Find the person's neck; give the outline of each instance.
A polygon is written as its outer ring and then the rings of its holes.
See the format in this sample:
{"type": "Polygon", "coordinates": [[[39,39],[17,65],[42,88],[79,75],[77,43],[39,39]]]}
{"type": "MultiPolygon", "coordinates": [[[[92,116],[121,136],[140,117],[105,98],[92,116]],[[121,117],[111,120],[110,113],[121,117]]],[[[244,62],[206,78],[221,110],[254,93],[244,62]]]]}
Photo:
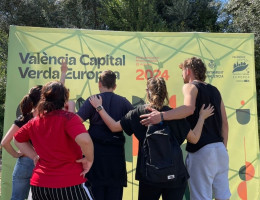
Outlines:
{"type": "Polygon", "coordinates": [[[194,78],[190,78],[189,81],[189,83],[192,83],[193,81],[198,82],[205,83],[202,81],[194,78]]]}
{"type": "Polygon", "coordinates": [[[111,89],[105,88],[100,88],[100,93],[111,92],[115,91],[114,90],[114,89],[109,88],[111,89]]]}

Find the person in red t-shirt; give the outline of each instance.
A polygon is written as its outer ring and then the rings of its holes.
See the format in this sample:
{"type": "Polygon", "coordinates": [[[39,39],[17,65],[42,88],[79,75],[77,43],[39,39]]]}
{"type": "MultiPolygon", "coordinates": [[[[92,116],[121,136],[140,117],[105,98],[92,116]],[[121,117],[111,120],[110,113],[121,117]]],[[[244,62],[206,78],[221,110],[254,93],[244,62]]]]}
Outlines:
{"type": "Polygon", "coordinates": [[[17,131],[14,137],[16,146],[25,154],[29,157],[34,160],[35,166],[30,183],[32,190],[32,195],[33,199],[60,199],[64,200],[79,199],[93,199],[91,191],[87,186],[84,176],[90,169],[92,165],[94,157],[93,154],[93,143],[87,131],[77,115],[73,113],[64,110],[64,106],[68,100],[69,94],[68,90],[59,82],[54,81],[46,84],[42,89],[41,99],[37,107],[38,115],[17,131]],[[82,152],[84,156],[82,159],[82,152]]]}

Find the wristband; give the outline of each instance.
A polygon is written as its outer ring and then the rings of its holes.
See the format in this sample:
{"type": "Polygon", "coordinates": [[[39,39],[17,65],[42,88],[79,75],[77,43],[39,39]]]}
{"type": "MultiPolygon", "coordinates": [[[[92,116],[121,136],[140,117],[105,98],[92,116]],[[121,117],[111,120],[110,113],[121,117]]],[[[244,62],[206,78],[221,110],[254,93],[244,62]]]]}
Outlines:
{"type": "Polygon", "coordinates": [[[164,113],[160,112],[161,120],[162,121],[164,121],[163,114],[164,113]]]}

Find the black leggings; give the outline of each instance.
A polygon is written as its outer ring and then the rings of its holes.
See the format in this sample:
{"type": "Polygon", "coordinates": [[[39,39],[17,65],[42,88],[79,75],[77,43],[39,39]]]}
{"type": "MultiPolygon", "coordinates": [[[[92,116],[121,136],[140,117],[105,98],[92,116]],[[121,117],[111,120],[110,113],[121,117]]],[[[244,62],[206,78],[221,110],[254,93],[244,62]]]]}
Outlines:
{"type": "Polygon", "coordinates": [[[180,187],[174,188],[160,188],[160,187],[147,184],[143,183],[144,182],[139,182],[139,191],[138,200],[159,200],[159,199],[162,194],[162,200],[182,200],[184,195],[187,184],[184,185],[180,187]]]}

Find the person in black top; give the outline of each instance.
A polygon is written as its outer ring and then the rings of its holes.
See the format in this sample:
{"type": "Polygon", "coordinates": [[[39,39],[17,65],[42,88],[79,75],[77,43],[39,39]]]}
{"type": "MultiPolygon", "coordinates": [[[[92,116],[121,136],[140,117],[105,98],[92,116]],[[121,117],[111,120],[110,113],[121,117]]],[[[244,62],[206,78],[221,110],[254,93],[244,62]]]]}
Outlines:
{"type": "Polygon", "coordinates": [[[15,158],[18,158],[15,165],[12,178],[12,193],[11,200],[22,200],[27,199],[29,193],[30,187],[30,180],[34,166],[33,160],[28,157],[15,149],[12,145],[11,142],[15,133],[24,125],[35,116],[35,109],[40,99],[40,97],[42,86],[40,85],[31,88],[28,94],[24,96],[20,103],[20,109],[22,114],[15,120],[13,124],[8,131],[1,142],[2,147],[11,155],[15,158]]]}
{"type": "MultiPolygon", "coordinates": [[[[125,142],[125,138],[121,129],[115,136],[110,130],[96,111],[91,105],[88,98],[76,114],[82,119],[80,120],[85,121],[89,119],[90,125],[88,131],[94,143],[94,162],[90,170],[87,175],[87,177],[92,186],[92,190],[95,200],[121,200],[123,196],[123,187],[127,187],[127,177],[124,146],[125,142]]],[[[114,93],[116,86],[116,74],[110,70],[109,71],[105,71],[100,75],[98,84],[100,92],[100,96],[105,100],[103,106],[114,119],[117,120],[121,119],[125,114],[133,108],[130,102],[125,98],[114,93]]],[[[96,109],[102,108],[100,107],[96,109]]]]}
{"type": "Polygon", "coordinates": [[[206,76],[206,67],[200,58],[194,57],[187,59],[179,66],[182,70],[182,74],[184,82],[183,90],[184,98],[184,105],[170,111],[159,113],[161,112],[156,111],[140,117],[145,118],[140,122],[144,125],[159,123],[161,121],[160,116],[162,114],[165,120],[180,119],[186,117],[192,129],[196,124],[199,114],[199,110],[202,104],[208,105],[211,104],[215,107],[214,115],[205,121],[203,128],[201,137],[197,144],[187,143],[186,150],[189,152],[186,161],[187,168],[190,174],[189,184],[191,200],[212,199],[212,195],[213,193],[216,199],[226,200],[230,198],[231,194],[229,188],[228,174],[229,166],[229,159],[227,151],[228,131],[228,123],[224,104],[220,93],[217,88],[205,82],[206,76]]]}
{"type": "MultiPolygon", "coordinates": [[[[168,104],[168,95],[166,86],[165,82],[163,78],[150,78],[147,82],[147,98],[150,104],[139,106],[129,112],[120,120],[116,121],[108,115],[105,109],[98,110],[98,112],[111,131],[116,132],[124,130],[129,136],[134,134],[139,141],[139,150],[143,142],[147,128],[146,126],[141,125],[140,120],[140,115],[149,112],[146,108],[149,107],[162,111],[166,111],[172,109],[167,106],[168,104]]],[[[189,176],[186,170],[182,159],[178,165],[183,168],[183,172],[182,176],[171,182],[166,184],[147,182],[140,174],[141,170],[140,167],[140,163],[141,151],[139,151],[138,154],[136,172],[136,180],[139,180],[139,200],[158,200],[162,194],[163,200],[182,200],[185,190],[187,184],[187,180],[189,176]]],[[[213,107],[208,106],[205,110],[203,105],[202,107],[199,119],[196,125],[192,131],[189,125],[185,119],[177,120],[173,120],[168,123],[171,130],[171,136],[176,138],[180,146],[186,138],[189,142],[193,143],[197,143],[200,137],[203,124],[205,119],[213,114],[213,107]]],[[[102,97],[93,96],[89,99],[93,107],[97,108],[102,105],[102,97]]]]}

